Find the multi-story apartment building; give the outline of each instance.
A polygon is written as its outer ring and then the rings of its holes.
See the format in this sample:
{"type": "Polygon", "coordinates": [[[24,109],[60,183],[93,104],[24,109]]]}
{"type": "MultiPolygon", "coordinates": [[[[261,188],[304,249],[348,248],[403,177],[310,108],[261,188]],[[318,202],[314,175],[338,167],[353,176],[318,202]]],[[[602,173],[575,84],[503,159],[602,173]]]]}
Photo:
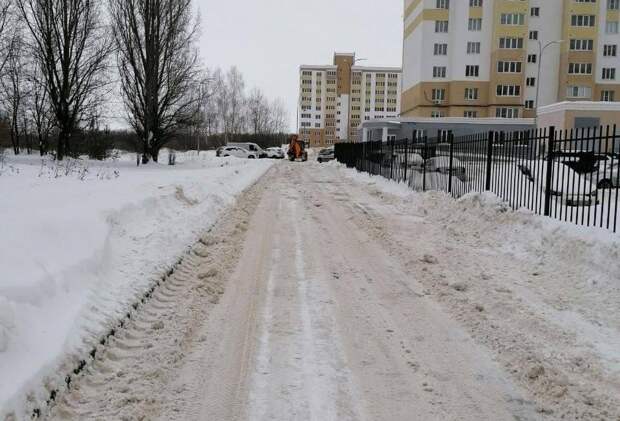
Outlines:
{"type": "Polygon", "coordinates": [[[358,135],[358,126],[366,120],[397,117],[400,113],[401,69],[390,67],[368,67],[356,66],[355,54],[345,54],[335,53],[333,65],[321,66],[304,65],[300,67],[300,89],[298,115],[300,137],[312,146],[319,147],[331,145],[341,140],[356,139],[358,135]]]}
{"type": "Polygon", "coordinates": [[[495,117],[506,118],[535,117],[536,107],[563,101],[620,101],[620,33],[620,0],[405,0],[404,27],[402,116],[437,117],[495,117]]]}

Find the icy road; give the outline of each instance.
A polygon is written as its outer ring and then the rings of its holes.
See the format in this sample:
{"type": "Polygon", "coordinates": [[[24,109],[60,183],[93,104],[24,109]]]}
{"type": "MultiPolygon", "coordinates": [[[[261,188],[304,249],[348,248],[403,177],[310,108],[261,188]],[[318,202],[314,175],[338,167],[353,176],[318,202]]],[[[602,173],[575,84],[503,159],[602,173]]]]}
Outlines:
{"type": "MultiPolygon", "coordinates": [[[[566,267],[577,257],[567,254],[546,262],[526,251],[510,253],[502,247],[502,235],[485,236],[485,229],[473,232],[465,215],[460,226],[442,207],[447,199],[430,196],[422,207],[344,176],[343,170],[334,165],[282,163],[273,167],[201,241],[124,330],[114,338],[68,392],[62,394],[48,416],[52,419],[143,420],[495,420],[550,420],[559,419],[620,420],[618,312],[594,318],[592,302],[571,290],[578,277],[566,267]],[[552,285],[561,285],[564,307],[558,306],[552,285]],[[548,282],[531,282],[542,275],[548,282]]],[[[618,290],[610,287],[605,303],[617,306],[618,290]]],[[[452,212],[466,213],[455,204],[452,212]]]]}

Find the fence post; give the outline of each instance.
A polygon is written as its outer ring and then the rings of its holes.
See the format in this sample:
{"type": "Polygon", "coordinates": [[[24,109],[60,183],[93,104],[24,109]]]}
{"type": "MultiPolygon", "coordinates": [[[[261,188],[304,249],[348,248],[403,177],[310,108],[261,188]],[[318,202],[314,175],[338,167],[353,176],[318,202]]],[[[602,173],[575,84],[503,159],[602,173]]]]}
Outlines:
{"type": "MultiPolygon", "coordinates": [[[[406,138],[405,141],[405,161],[404,178],[404,182],[407,183],[408,169],[408,138],[406,138]]],[[[415,133],[414,131],[413,138],[413,144],[415,141],[415,133]]]]}
{"type": "Polygon", "coordinates": [[[393,178],[394,162],[394,157],[395,139],[391,140],[390,157],[390,179],[391,181],[394,177],[393,178]]]}
{"type": "Polygon", "coordinates": [[[426,135],[424,137],[423,167],[423,190],[425,193],[426,189],[426,168],[428,149],[428,139],[426,135]]]}
{"type": "Polygon", "coordinates": [[[448,193],[452,194],[452,186],[453,164],[454,142],[454,137],[452,133],[450,133],[448,137],[449,141],[449,176],[448,193]]]}
{"type": "Polygon", "coordinates": [[[554,153],[555,127],[551,126],[549,130],[546,161],[547,163],[545,183],[545,195],[544,212],[544,216],[550,216],[551,212],[551,195],[553,179],[553,169],[554,153]]]}
{"type": "Polygon", "coordinates": [[[486,192],[491,190],[492,167],[493,159],[493,147],[494,137],[495,133],[493,131],[489,131],[488,135],[487,156],[486,175],[485,188],[486,192]]]}

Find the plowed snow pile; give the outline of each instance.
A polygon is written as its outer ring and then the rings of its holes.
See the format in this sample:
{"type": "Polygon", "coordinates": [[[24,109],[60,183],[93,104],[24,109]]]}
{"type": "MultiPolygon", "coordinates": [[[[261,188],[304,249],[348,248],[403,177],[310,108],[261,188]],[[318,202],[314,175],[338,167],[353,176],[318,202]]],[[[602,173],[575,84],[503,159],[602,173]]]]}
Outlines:
{"type": "Polygon", "coordinates": [[[233,203],[236,195],[249,186],[271,166],[270,162],[216,158],[210,153],[192,157],[180,156],[175,167],[158,164],[135,168],[134,156],[126,156],[115,162],[74,161],[61,167],[35,157],[5,157],[0,170],[0,418],[8,412],[23,405],[25,399],[40,401],[46,399],[43,386],[58,384],[65,373],[54,373],[60,361],[69,357],[81,358],[158,276],[178,258],[216,219],[225,208],[233,203]]]}

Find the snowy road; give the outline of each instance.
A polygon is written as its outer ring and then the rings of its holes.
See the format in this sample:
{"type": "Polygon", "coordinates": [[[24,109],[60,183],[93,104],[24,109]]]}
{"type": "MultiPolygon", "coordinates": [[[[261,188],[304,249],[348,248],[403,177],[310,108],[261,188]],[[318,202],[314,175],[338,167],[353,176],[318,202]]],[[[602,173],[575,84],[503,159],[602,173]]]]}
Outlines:
{"type": "MultiPolygon", "coordinates": [[[[427,221],[429,211],[407,205],[397,198],[347,179],[336,166],[283,163],[274,167],[244,196],[226,220],[205,236],[177,271],[114,342],[103,351],[91,369],[59,402],[49,415],[49,419],[296,420],[506,420],[595,419],[618,420],[618,381],[594,355],[580,356],[594,375],[578,375],[567,366],[582,348],[570,349],[569,333],[546,344],[544,350],[536,345],[551,327],[545,302],[534,311],[524,297],[536,300],[525,288],[518,299],[506,301],[505,296],[522,292],[514,284],[500,291],[501,276],[481,276],[492,291],[479,291],[472,274],[501,274],[523,263],[490,255],[490,251],[470,252],[450,248],[446,242],[463,243],[460,233],[427,221]],[[609,393],[591,392],[603,383],[609,393]],[[579,400],[587,389],[589,402],[579,400]],[[556,386],[556,376],[565,382],[556,386]]],[[[612,349],[618,330],[599,331],[607,336],[612,349]]],[[[610,361],[617,357],[617,350],[606,354],[610,361]]],[[[558,326],[557,336],[566,333],[558,326]]]]}

